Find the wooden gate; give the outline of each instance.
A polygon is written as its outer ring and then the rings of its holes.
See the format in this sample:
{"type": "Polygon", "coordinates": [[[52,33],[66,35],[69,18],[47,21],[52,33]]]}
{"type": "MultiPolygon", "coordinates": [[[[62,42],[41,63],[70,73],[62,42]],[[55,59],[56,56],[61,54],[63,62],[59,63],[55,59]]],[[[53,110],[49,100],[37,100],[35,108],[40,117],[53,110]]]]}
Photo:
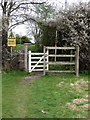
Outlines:
{"type": "MultiPolygon", "coordinates": [[[[77,77],[78,75],[79,77],[79,47],[78,45],[75,47],[44,47],[44,49],[43,53],[31,53],[33,52],[29,51],[29,72],[36,71],[43,71],[43,75],[44,75],[48,72],[57,72],[55,73],[62,72],[60,73],[66,72],[64,73],[71,72],[75,72],[77,77]],[[62,70],[58,69],[60,70],[51,70],[49,69],[50,65],[56,65],[60,66],[59,65],[63,66],[68,65],[72,67],[73,65],[74,69],[62,70]],[[50,61],[50,57],[54,58],[54,60],[52,61],[50,61]],[[50,53],[51,52],[49,51],[54,51],[53,55],[52,52],[50,53]],[[57,61],[57,58],[59,58],[59,61],[57,61]],[[67,59],[70,59],[70,61],[67,61],[67,59]],[[63,51],[61,55],[61,53],[62,49],[64,52],[63,51]],[[61,58],[63,58],[63,62],[62,60],[61,58]],[[59,50],[59,52],[57,51],[59,50]],[[67,52],[68,51],[70,52],[67,52]],[[58,52],[58,55],[57,53],[58,52]]],[[[25,57],[26,59],[26,56],[25,57]]]]}
{"type": "MultiPolygon", "coordinates": [[[[44,53],[32,53],[30,50],[29,52],[29,72],[38,71],[43,71],[44,65],[44,56],[45,56],[47,56],[47,54],[46,52],[45,55],[44,54],[44,53]]],[[[49,64],[45,65],[45,70],[48,70],[48,65],[49,64]]],[[[48,62],[48,57],[45,57],[45,62],[48,62]]]]}
{"type": "Polygon", "coordinates": [[[59,72],[63,73],[64,72],[75,72],[77,77],[78,75],[79,77],[79,46],[78,45],[75,47],[44,47],[44,65],[45,67],[47,65],[48,66],[48,70],[44,69],[46,68],[44,67],[43,72],[44,76],[46,73],[47,72],[57,72],[55,73],[59,72]],[[49,69],[49,65],[67,65],[72,66],[73,65],[75,69],[73,70],[51,70],[49,69]],[[66,58],[70,58],[70,61],[57,61],[58,56],[59,58],[63,58],[61,57],[68,59],[66,58]],[[57,50],[61,51],[62,50],[66,52],[64,54],[58,53],[60,54],[57,54],[57,50]],[[54,61],[50,61],[49,58],[51,57],[55,58],[54,61]],[[53,53],[55,54],[50,54],[50,50],[55,52],[53,53]],[[45,57],[47,56],[48,62],[45,61],[45,57]],[[69,54],[67,54],[67,52],[69,49],[69,54]],[[47,55],[45,55],[45,52],[47,52],[47,55]]]}

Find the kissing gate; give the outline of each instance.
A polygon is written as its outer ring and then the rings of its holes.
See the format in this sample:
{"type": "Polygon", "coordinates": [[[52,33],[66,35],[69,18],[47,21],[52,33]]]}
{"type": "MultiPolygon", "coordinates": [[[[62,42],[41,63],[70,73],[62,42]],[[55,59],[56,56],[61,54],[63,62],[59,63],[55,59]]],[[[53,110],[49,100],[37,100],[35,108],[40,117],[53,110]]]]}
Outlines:
{"type": "Polygon", "coordinates": [[[57,72],[55,73],[62,72],[60,73],[66,72],[64,73],[69,72],[75,72],[77,77],[78,75],[79,77],[79,47],[78,45],[75,47],[44,47],[43,53],[32,53],[30,50],[28,53],[29,57],[28,55],[28,70],[29,72],[38,71],[43,71],[44,76],[47,72],[57,72]],[[73,71],[72,69],[66,70],[50,70],[49,67],[50,65],[54,65],[61,66],[59,65],[63,66],[62,65],[66,66],[64,65],[69,65],[70,67],[72,66],[74,67],[73,71]]]}

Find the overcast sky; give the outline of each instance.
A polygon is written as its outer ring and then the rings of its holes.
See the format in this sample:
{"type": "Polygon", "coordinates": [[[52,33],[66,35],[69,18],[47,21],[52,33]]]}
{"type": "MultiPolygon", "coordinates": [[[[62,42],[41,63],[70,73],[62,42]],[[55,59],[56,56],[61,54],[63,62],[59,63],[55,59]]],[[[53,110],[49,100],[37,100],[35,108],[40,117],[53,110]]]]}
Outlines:
{"type": "MultiPolygon", "coordinates": [[[[26,35],[27,35],[26,29],[25,25],[20,25],[13,30],[13,31],[15,34],[26,35]]],[[[56,8],[58,8],[63,5],[64,8],[65,3],[64,5],[65,1],[66,0],[48,0],[50,4],[51,3],[54,4],[56,8]]],[[[72,3],[77,4],[80,2],[89,2],[90,0],[67,0],[68,6],[74,4],[72,3]]]]}

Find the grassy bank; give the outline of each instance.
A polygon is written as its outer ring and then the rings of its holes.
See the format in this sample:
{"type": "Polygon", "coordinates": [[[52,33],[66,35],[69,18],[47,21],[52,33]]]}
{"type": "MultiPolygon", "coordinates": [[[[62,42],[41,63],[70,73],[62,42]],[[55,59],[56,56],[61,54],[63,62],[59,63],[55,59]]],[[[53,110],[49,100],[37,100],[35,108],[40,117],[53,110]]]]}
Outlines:
{"type": "MultiPolygon", "coordinates": [[[[24,44],[17,44],[13,49],[14,51],[18,51],[22,49],[23,47],[24,49],[24,44]]],[[[28,50],[31,50],[33,52],[37,51],[36,45],[30,45],[29,47],[28,45],[28,50]]]]}
{"type": "Polygon", "coordinates": [[[0,120],[2,117],[2,75],[0,70],[0,120]]]}
{"type": "Polygon", "coordinates": [[[24,77],[29,75],[26,74],[28,73],[22,72],[13,72],[9,73],[4,73],[3,76],[3,118],[87,118],[88,116],[88,106],[87,108],[88,100],[87,96],[88,94],[88,87],[87,85],[88,75],[82,74],[81,73],[80,77],[77,77],[73,74],[60,75],[54,76],[56,75],[51,75],[43,76],[37,79],[30,81],[24,81],[24,77]]]}

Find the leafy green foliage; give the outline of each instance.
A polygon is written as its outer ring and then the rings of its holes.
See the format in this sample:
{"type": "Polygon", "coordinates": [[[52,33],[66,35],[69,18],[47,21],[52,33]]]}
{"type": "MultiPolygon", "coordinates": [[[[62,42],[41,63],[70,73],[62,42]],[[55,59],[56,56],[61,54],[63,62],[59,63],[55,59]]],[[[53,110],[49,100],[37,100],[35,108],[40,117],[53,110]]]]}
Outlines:
{"type": "Polygon", "coordinates": [[[89,34],[90,32],[90,28],[89,24],[90,18],[89,11],[90,13],[89,5],[90,3],[82,3],[78,5],[73,7],[68,10],[66,11],[68,12],[62,11],[60,10],[58,14],[60,17],[56,18],[56,19],[53,24],[52,20],[48,22],[48,21],[42,26],[40,27],[41,31],[41,41],[38,41],[38,44],[41,44],[41,46],[54,46],[55,41],[56,37],[56,28],[57,30],[57,46],[76,46],[74,45],[78,44],[80,48],[80,70],[87,70],[89,69],[89,65],[90,59],[89,61],[90,54],[88,53],[90,50],[90,38],[89,34]]]}
{"type": "Polygon", "coordinates": [[[22,36],[21,39],[22,43],[30,43],[30,41],[28,37],[26,36],[22,36]]]}
{"type": "Polygon", "coordinates": [[[20,44],[21,42],[21,37],[18,35],[16,35],[16,44],[20,44]]]}
{"type": "Polygon", "coordinates": [[[16,42],[17,44],[30,43],[30,39],[26,36],[19,37],[21,36],[17,35],[16,36],[16,42]]]}

